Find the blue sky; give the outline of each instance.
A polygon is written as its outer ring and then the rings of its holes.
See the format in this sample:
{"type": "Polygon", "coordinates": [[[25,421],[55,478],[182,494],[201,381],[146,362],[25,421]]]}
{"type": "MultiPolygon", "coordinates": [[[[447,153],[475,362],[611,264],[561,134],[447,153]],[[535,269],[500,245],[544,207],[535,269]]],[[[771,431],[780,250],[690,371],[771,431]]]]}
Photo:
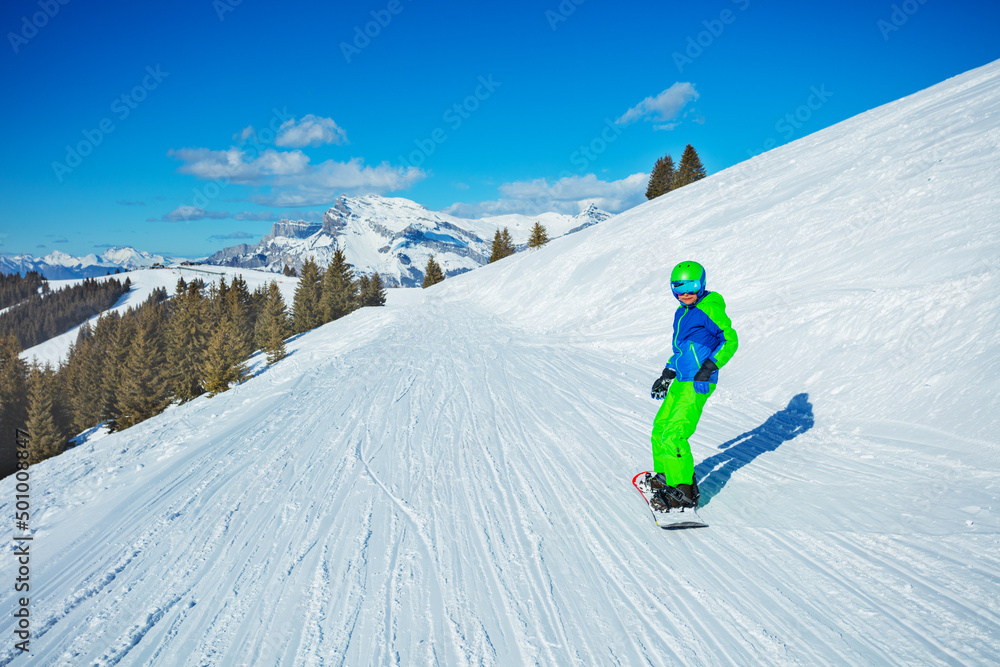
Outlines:
{"type": "Polygon", "coordinates": [[[428,207],[470,217],[510,212],[577,211],[591,201],[614,213],[643,202],[647,175],[656,159],[669,152],[677,161],[686,144],[695,145],[709,173],[999,58],[1000,2],[963,0],[851,1],[819,3],[716,0],[708,2],[563,0],[481,3],[373,0],[351,3],[220,0],[86,3],[82,0],[11,0],[0,10],[3,44],[5,158],[0,164],[0,252],[43,255],[57,249],[77,256],[122,244],[153,252],[194,257],[237,243],[258,241],[276,218],[319,219],[339,194],[375,193],[410,198],[428,207]]]}

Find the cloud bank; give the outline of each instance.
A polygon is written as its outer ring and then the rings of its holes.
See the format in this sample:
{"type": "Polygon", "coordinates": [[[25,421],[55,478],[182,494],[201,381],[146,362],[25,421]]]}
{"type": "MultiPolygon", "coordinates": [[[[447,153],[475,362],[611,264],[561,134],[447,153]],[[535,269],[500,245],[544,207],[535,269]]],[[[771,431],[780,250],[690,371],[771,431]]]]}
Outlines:
{"type": "Polygon", "coordinates": [[[291,119],[281,124],[275,142],[277,146],[297,148],[307,146],[319,146],[325,144],[342,144],[347,143],[346,132],[338,126],[332,118],[319,117],[312,114],[308,114],[299,121],[291,119]]]}
{"type": "Polygon", "coordinates": [[[616,120],[616,124],[629,124],[640,121],[651,121],[659,124],[654,129],[672,130],[679,124],[677,120],[688,103],[698,99],[699,95],[695,89],[693,84],[688,82],[676,82],[669,88],[663,91],[654,97],[648,97],[629,109],[620,117],[616,120]]]}
{"type": "Polygon", "coordinates": [[[592,204],[611,213],[617,213],[644,202],[648,174],[637,173],[616,181],[602,181],[593,174],[566,176],[551,183],[545,178],[503,184],[499,187],[502,197],[495,200],[470,203],[456,203],[444,209],[445,213],[461,217],[474,218],[514,213],[533,215],[549,211],[574,215],[584,210],[592,204]]]}

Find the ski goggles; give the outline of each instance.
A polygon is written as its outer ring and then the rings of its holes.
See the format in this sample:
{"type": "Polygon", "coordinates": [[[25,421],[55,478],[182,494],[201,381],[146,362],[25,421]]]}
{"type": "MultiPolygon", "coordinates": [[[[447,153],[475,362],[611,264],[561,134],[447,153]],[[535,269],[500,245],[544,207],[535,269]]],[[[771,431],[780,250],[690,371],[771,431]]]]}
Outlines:
{"type": "Polygon", "coordinates": [[[671,282],[672,291],[678,295],[682,294],[697,293],[701,291],[701,280],[678,280],[671,282]]]}

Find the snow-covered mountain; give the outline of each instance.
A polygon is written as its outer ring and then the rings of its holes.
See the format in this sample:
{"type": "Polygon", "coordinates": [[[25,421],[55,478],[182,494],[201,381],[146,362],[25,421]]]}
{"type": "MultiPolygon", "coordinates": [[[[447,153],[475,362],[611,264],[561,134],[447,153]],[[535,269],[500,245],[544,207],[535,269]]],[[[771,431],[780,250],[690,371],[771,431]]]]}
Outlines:
{"type": "Polygon", "coordinates": [[[82,257],[75,257],[61,251],[53,251],[40,259],[29,254],[9,255],[0,255],[0,273],[25,273],[33,270],[40,273],[48,280],[64,280],[102,276],[117,269],[128,270],[148,267],[166,262],[164,257],[125,246],[108,248],[100,255],[91,253],[82,257]]]}
{"type": "Polygon", "coordinates": [[[471,220],[431,211],[408,199],[367,195],[356,197],[343,196],[324,214],[323,223],[283,220],[274,224],[271,232],[256,244],[242,244],[224,249],[208,258],[210,264],[281,271],[286,265],[299,269],[307,258],[312,257],[322,266],[327,265],[336,249],[341,248],[358,273],[372,274],[378,271],[389,285],[413,286],[421,284],[428,257],[433,254],[447,276],[460,274],[488,263],[494,234],[498,228],[508,227],[516,245],[526,245],[535,221],[543,223],[551,239],[581,230],[608,219],[612,215],[593,206],[574,216],[555,213],[545,213],[535,216],[515,214],[471,220]]]}
{"type": "MultiPolygon", "coordinates": [[[[31,655],[0,645],[0,665],[412,665],[739,665],[1000,664],[1000,248],[1000,65],[999,61],[793,142],[630,210],[602,224],[424,290],[391,290],[387,308],[366,308],[288,341],[289,357],[216,398],[203,397],[35,466],[30,470],[30,542],[8,541],[7,552],[30,543],[30,595],[0,588],[0,609],[15,610],[30,596],[31,655]],[[691,441],[708,529],[670,533],[659,530],[629,480],[650,465],[649,430],[658,406],[648,393],[669,352],[674,301],[666,281],[671,265],[689,258],[708,266],[708,288],[723,295],[741,341],[691,441]]],[[[15,515],[15,479],[0,481],[0,516],[15,515]]]]}

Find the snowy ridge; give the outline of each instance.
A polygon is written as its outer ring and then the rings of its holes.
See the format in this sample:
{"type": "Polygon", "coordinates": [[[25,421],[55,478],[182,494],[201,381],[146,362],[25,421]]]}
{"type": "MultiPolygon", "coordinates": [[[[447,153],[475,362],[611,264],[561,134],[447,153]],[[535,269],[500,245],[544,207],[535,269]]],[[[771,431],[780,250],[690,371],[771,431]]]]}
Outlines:
{"type": "MultiPolygon", "coordinates": [[[[123,282],[128,278],[131,282],[130,289],[112,308],[105,312],[115,311],[122,314],[130,308],[138,307],[157,289],[162,288],[171,296],[175,295],[178,278],[182,278],[187,282],[201,278],[206,284],[218,283],[221,278],[229,282],[237,275],[242,276],[251,292],[258,287],[276,281],[286,302],[291,308],[298,279],[266,272],[214,266],[185,266],[178,264],[162,269],[146,269],[134,270],[124,274],[94,278],[99,281],[114,278],[123,282]]],[[[64,333],[23,351],[21,357],[27,361],[36,360],[42,365],[49,363],[54,367],[66,360],[70,347],[77,339],[81,324],[64,333]]],[[[50,288],[54,291],[79,283],[81,279],[49,280],[50,288]]],[[[88,320],[93,327],[100,315],[95,315],[88,320]]]]}
{"type": "MultiPolygon", "coordinates": [[[[424,290],[392,290],[388,307],[364,309],[289,341],[290,356],[216,399],[203,397],[32,468],[33,659],[51,665],[412,664],[994,664],[1000,661],[1000,467],[997,443],[997,351],[1000,230],[996,216],[1000,177],[1000,63],[994,63],[780,148],[571,236],[424,290]],[[692,441],[708,529],[669,533],[657,529],[629,480],[649,465],[648,429],[657,405],[647,393],[667,354],[673,302],[664,275],[675,261],[691,258],[707,264],[709,288],[724,294],[741,341],[692,441]]],[[[0,512],[12,513],[13,485],[1,483],[0,512]]],[[[6,645],[0,664],[28,662],[6,645]]],[[[9,610],[15,593],[7,586],[0,598],[9,610]]]]}
{"type": "Polygon", "coordinates": [[[287,265],[300,269],[304,261],[310,257],[326,267],[338,247],[343,250],[356,272],[369,275],[379,272],[390,286],[420,286],[429,255],[433,254],[447,276],[458,275],[488,263],[493,237],[497,229],[508,228],[515,243],[524,247],[537,220],[546,226],[550,239],[572,233],[613,217],[592,205],[575,216],[547,212],[536,216],[515,214],[471,220],[431,211],[408,199],[366,195],[358,197],[341,196],[325,213],[322,224],[299,221],[282,220],[274,224],[271,232],[255,245],[243,244],[225,249],[208,258],[209,263],[227,266],[253,267],[279,272],[287,265]]]}
{"type": "Polygon", "coordinates": [[[129,247],[111,247],[99,256],[92,253],[79,258],[57,250],[39,259],[29,254],[11,255],[0,255],[0,273],[19,273],[23,275],[29,271],[37,271],[49,280],[65,280],[103,276],[118,269],[131,270],[166,263],[163,256],[155,255],[129,247]]]}

